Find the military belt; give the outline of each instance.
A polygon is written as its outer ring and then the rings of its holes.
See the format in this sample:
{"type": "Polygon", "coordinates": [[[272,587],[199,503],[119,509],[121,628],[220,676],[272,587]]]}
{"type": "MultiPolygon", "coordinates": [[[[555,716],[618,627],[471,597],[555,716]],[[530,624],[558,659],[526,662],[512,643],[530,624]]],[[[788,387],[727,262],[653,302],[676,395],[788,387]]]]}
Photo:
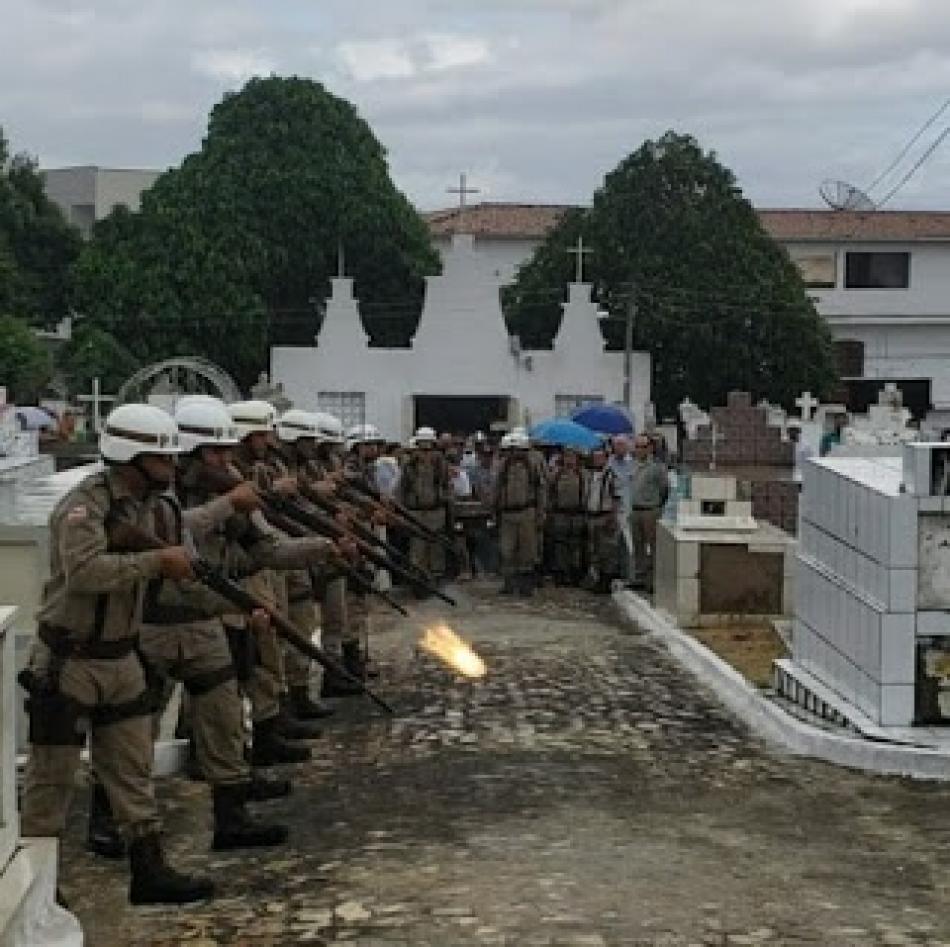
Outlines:
{"type": "Polygon", "coordinates": [[[133,651],[136,639],[132,637],[113,640],[84,642],[70,641],[69,636],[74,633],[67,629],[41,623],[38,630],[38,636],[54,655],[62,659],[72,658],[102,660],[115,660],[125,657],[133,651]]]}
{"type": "Polygon", "coordinates": [[[143,613],[142,622],[145,625],[171,626],[184,625],[208,621],[216,617],[202,610],[183,605],[166,605],[153,602],[146,602],[143,613]]]}
{"type": "Polygon", "coordinates": [[[505,507],[500,510],[502,513],[511,512],[521,512],[535,507],[537,503],[529,503],[521,505],[505,507]]]}

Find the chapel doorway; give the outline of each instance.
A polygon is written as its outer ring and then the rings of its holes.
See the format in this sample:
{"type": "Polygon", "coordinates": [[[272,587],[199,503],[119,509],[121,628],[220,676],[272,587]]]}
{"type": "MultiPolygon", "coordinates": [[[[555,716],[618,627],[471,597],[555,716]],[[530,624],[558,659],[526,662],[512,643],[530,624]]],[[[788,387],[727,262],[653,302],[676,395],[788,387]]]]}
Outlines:
{"type": "Polygon", "coordinates": [[[414,397],[414,429],[424,426],[432,427],[437,433],[448,433],[461,436],[468,436],[478,431],[489,432],[495,426],[507,424],[509,416],[509,398],[504,396],[464,396],[418,395],[414,397]]]}

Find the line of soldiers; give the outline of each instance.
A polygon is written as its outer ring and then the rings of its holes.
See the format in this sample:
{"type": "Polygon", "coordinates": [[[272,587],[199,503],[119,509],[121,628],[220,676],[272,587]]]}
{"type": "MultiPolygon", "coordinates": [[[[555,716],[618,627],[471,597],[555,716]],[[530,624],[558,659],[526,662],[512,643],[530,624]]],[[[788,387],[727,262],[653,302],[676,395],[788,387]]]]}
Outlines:
{"type": "MultiPolygon", "coordinates": [[[[584,584],[592,589],[606,591],[611,580],[621,575],[617,484],[604,450],[593,451],[585,467],[578,452],[564,449],[560,465],[553,471],[522,428],[504,436],[480,499],[497,526],[500,566],[505,594],[532,595],[542,575],[549,574],[560,584],[584,584]]],[[[412,438],[408,456],[401,466],[397,490],[398,499],[432,530],[451,537],[458,510],[451,486],[451,465],[432,428],[420,428],[412,438]]],[[[411,562],[438,577],[446,573],[446,546],[415,536],[410,543],[411,562]]]]}
{"type": "Polygon", "coordinates": [[[322,698],[361,694],[371,670],[368,661],[369,596],[377,593],[367,561],[398,570],[424,588],[429,577],[391,558],[379,534],[383,523],[401,519],[365,479],[372,450],[357,443],[346,459],[341,422],[329,415],[290,410],[278,420],[270,403],[255,401],[226,405],[212,398],[199,396],[181,401],[174,419],[153,406],[132,403],[113,410],[99,440],[104,467],[74,488],[55,508],[50,519],[51,570],[38,615],[38,635],[20,683],[27,689],[31,747],[22,797],[21,825],[24,835],[62,835],[83,746],[88,741],[93,783],[87,846],[103,856],[129,859],[131,903],[187,903],[213,896],[211,880],[179,872],[165,860],[151,766],[158,726],[175,683],[181,682],[194,768],[208,782],[213,803],[213,850],[281,845],[288,829],[254,815],[248,804],[289,794],[290,782],[264,772],[269,766],[307,760],[311,749],[299,740],[317,737],[317,722],[333,710],[311,696],[311,655],[330,656],[319,687],[322,698]],[[252,745],[248,755],[243,717],[244,699],[251,706],[252,745]],[[319,626],[323,651],[312,647],[319,626]]]}

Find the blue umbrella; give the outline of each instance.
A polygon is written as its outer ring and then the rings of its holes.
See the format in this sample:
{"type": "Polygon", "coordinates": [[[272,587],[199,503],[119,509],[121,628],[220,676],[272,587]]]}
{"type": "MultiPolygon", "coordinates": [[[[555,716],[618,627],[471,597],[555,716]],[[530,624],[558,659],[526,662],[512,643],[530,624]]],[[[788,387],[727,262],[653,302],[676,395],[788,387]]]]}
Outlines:
{"type": "Polygon", "coordinates": [[[530,429],[530,437],[542,444],[584,450],[591,450],[602,445],[602,437],[589,429],[568,419],[556,418],[539,423],[530,429]]]}
{"type": "Polygon", "coordinates": [[[57,419],[53,417],[44,409],[34,406],[23,406],[16,408],[16,414],[21,430],[40,430],[44,429],[55,428],[58,424],[57,419]]]}
{"type": "Polygon", "coordinates": [[[573,413],[572,418],[575,422],[593,431],[604,434],[611,435],[634,434],[634,426],[632,417],[623,407],[606,404],[590,404],[578,409],[573,413]]]}

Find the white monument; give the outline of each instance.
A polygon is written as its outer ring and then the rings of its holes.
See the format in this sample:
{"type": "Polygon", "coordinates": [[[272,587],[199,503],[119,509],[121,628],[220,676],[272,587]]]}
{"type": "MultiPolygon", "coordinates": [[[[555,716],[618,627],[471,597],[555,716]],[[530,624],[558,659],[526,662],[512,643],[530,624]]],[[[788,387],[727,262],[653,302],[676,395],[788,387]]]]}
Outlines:
{"type": "Polygon", "coordinates": [[[791,659],[777,662],[777,684],[784,694],[807,705],[833,708],[836,717],[862,729],[950,722],[950,460],[950,444],[916,442],[895,449],[891,456],[861,457],[829,457],[811,461],[806,468],[802,498],[796,606],[791,659]]]}
{"type": "Polygon", "coordinates": [[[56,889],[58,842],[53,838],[22,838],[19,833],[16,784],[17,759],[13,721],[18,697],[15,676],[14,639],[13,625],[16,609],[0,605],[0,944],[22,947],[77,947],[83,943],[82,932],[75,917],[55,903],[56,889]]]}
{"type": "Polygon", "coordinates": [[[669,613],[681,628],[739,621],[754,620],[791,613],[795,539],[768,522],[753,519],[751,502],[737,499],[737,482],[734,476],[715,476],[695,473],[690,477],[689,498],[678,501],[675,520],[658,522],[655,559],[655,599],[657,607],[669,613]]]}
{"type": "Polygon", "coordinates": [[[911,411],[903,406],[902,394],[895,384],[887,383],[879,394],[878,404],[870,405],[866,417],[854,416],[850,424],[842,430],[841,445],[835,445],[830,452],[834,456],[857,456],[890,455],[903,444],[912,442],[920,438],[919,430],[910,426],[911,411]]]}

